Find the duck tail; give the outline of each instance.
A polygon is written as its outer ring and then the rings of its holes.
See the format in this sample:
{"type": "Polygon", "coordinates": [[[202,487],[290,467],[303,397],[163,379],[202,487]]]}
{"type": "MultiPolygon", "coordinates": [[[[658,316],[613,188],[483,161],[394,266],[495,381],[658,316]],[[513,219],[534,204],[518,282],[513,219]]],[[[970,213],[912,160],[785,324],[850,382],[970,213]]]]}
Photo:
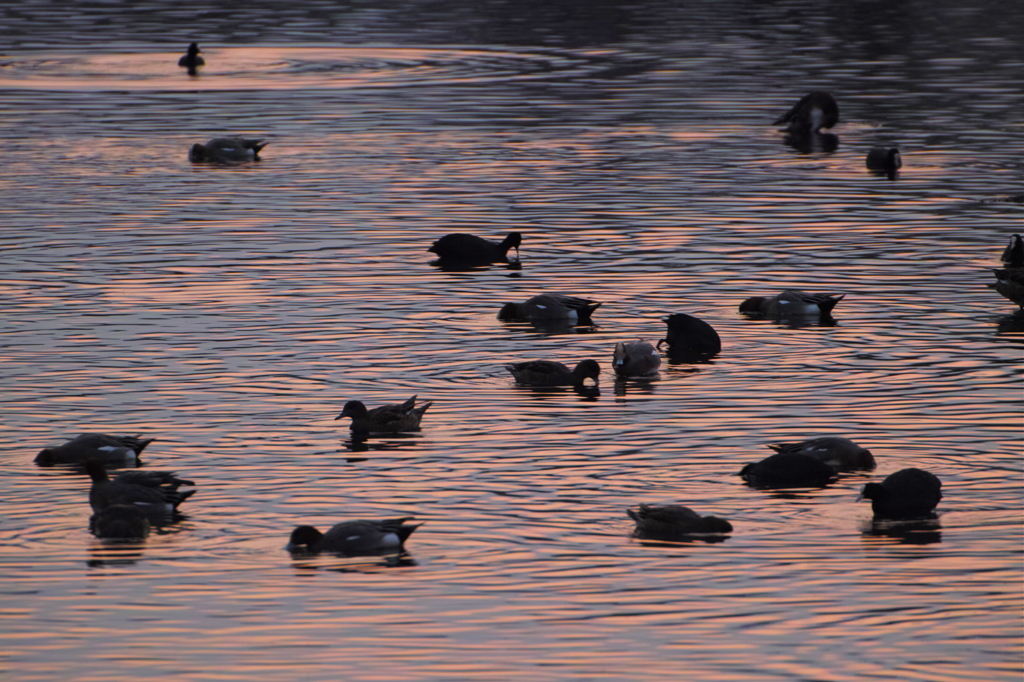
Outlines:
{"type": "Polygon", "coordinates": [[[577,317],[579,321],[590,321],[592,314],[602,305],[601,301],[593,304],[587,305],[581,308],[577,312],[577,317]]]}
{"type": "Polygon", "coordinates": [[[188,490],[190,491],[178,492],[174,492],[172,496],[168,500],[175,509],[186,500],[190,497],[195,494],[196,490],[188,490]]]}
{"type": "Polygon", "coordinates": [[[845,296],[845,294],[840,294],[836,295],[830,294],[825,297],[822,301],[818,303],[820,309],[822,313],[830,313],[835,307],[845,296]]]}

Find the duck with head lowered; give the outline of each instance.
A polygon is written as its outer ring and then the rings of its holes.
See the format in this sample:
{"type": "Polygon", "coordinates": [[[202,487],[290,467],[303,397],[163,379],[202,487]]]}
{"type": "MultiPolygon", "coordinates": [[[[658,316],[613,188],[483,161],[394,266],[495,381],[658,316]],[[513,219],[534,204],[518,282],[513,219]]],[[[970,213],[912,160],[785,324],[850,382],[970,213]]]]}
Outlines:
{"type": "Polygon", "coordinates": [[[268,143],[260,139],[248,139],[235,136],[230,137],[215,138],[204,144],[195,143],[189,150],[189,160],[193,163],[209,163],[225,165],[231,165],[260,160],[259,153],[268,143]]]}
{"type": "Polygon", "coordinates": [[[292,532],[286,549],[293,554],[308,554],[331,553],[346,556],[366,556],[403,552],[406,539],[422,524],[408,524],[414,517],[404,517],[395,519],[373,520],[355,520],[338,523],[324,533],[312,526],[304,525],[296,527],[292,532]]]}
{"type": "Polygon", "coordinates": [[[522,239],[521,232],[511,232],[499,243],[470,234],[456,233],[446,235],[435,241],[428,251],[436,254],[441,264],[483,265],[493,263],[509,263],[508,251],[515,248],[517,260],[522,239]]]}
{"type": "Polygon", "coordinates": [[[839,109],[835,99],[830,93],[823,91],[812,91],[803,97],[788,111],[775,121],[774,125],[786,124],[788,133],[800,135],[808,135],[819,133],[822,128],[832,128],[839,121],[839,109]]]}

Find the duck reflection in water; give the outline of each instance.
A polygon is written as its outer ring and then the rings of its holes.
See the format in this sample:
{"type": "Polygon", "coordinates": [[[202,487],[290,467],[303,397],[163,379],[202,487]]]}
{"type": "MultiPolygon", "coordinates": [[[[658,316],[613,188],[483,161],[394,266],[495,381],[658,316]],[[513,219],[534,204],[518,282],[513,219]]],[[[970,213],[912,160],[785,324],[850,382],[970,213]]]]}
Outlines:
{"type": "Polygon", "coordinates": [[[505,263],[489,263],[481,264],[465,263],[457,261],[447,261],[440,258],[430,262],[430,265],[436,267],[443,272],[460,273],[477,272],[491,269],[495,266],[499,266],[504,269],[510,271],[508,277],[517,277],[521,276],[522,264],[520,260],[513,259],[505,263]]]}
{"type": "Polygon", "coordinates": [[[924,545],[942,542],[941,526],[937,518],[925,518],[909,520],[889,519],[874,517],[863,524],[862,529],[862,536],[866,538],[872,537],[889,538],[897,540],[902,544],[913,545],[924,545]]]}
{"type": "Polygon", "coordinates": [[[839,139],[837,135],[830,133],[787,133],[783,142],[801,154],[812,154],[816,153],[825,154],[832,153],[836,151],[839,145],[839,139]]]}
{"type": "MultiPolygon", "coordinates": [[[[341,441],[343,447],[354,453],[360,453],[372,451],[394,451],[415,448],[424,437],[422,433],[398,433],[373,436],[369,433],[358,431],[350,431],[350,439],[341,441]]],[[[347,457],[346,462],[353,463],[366,461],[366,457],[347,457]]]]}
{"type": "Polygon", "coordinates": [[[122,566],[133,565],[143,558],[143,551],[144,541],[132,542],[111,542],[97,539],[89,549],[90,558],[85,562],[88,567],[99,568],[110,566],[122,566]]]}
{"type": "Polygon", "coordinates": [[[406,552],[399,554],[393,554],[375,557],[352,557],[312,555],[311,556],[293,555],[292,564],[298,575],[307,574],[314,571],[328,571],[340,573],[375,573],[383,569],[418,566],[417,561],[406,552]]]}

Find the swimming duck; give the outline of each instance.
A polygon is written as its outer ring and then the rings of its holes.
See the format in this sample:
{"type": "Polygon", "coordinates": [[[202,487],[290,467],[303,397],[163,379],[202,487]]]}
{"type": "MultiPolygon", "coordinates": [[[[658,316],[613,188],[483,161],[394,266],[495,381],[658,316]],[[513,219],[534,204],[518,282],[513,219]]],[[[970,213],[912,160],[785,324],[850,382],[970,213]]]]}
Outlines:
{"type": "Polygon", "coordinates": [[[637,511],[630,509],[626,512],[636,523],[633,536],[654,539],[666,539],[691,534],[708,533],[723,534],[732,532],[732,526],[727,520],[712,516],[701,516],[689,508],[679,505],[652,506],[641,503],[637,511]]]}
{"type": "Polygon", "coordinates": [[[126,504],[113,504],[93,514],[90,519],[90,531],[99,538],[113,540],[137,540],[145,538],[150,532],[150,523],[145,513],[138,506],[126,504]]]}
{"type": "Polygon", "coordinates": [[[517,383],[538,387],[571,386],[583,386],[585,379],[592,379],[595,385],[599,383],[600,366],[595,360],[586,359],[581,361],[571,370],[565,365],[559,362],[544,360],[536,360],[510,364],[505,367],[513,376],[517,383]]]}
{"type": "Polygon", "coordinates": [[[418,431],[420,427],[420,422],[427,409],[432,405],[432,401],[426,401],[419,406],[415,406],[417,396],[415,395],[402,404],[384,405],[368,410],[363,402],[356,400],[348,401],[336,420],[346,417],[352,418],[351,430],[356,432],[369,433],[396,433],[410,431],[418,431]]]}
{"type": "Polygon", "coordinates": [[[802,453],[780,453],[768,457],[758,462],[745,465],[738,474],[752,487],[766,488],[824,487],[837,478],[837,473],[832,467],[816,458],[802,453]]]}
{"type": "Polygon", "coordinates": [[[197,76],[197,68],[204,65],[205,61],[202,57],[198,56],[201,52],[196,42],[192,42],[188,47],[187,54],[181,57],[178,63],[179,67],[186,67],[190,76],[197,76]]]}
{"type": "Polygon", "coordinates": [[[996,280],[994,283],[988,285],[993,288],[1004,297],[1015,303],[1022,309],[1024,309],[1024,267],[1009,267],[1002,269],[993,269],[996,280]]]}
{"type": "Polygon", "coordinates": [[[59,446],[43,449],[35,458],[35,463],[44,466],[59,464],[82,464],[91,459],[109,462],[137,463],[139,455],[145,447],[156,439],[141,439],[137,436],[114,436],[97,433],[85,433],[59,446]]]}
{"type": "Polygon", "coordinates": [[[563,320],[581,324],[591,324],[591,315],[601,304],[591,300],[560,294],[541,294],[532,297],[523,303],[506,303],[498,313],[498,320],[525,321],[563,320]]]}
{"type": "Polygon", "coordinates": [[[900,153],[897,148],[872,148],[868,153],[866,159],[866,167],[870,170],[888,175],[890,178],[894,177],[902,165],[900,153]]]}
{"type": "Polygon", "coordinates": [[[512,232],[500,242],[496,242],[469,234],[456,233],[447,235],[435,241],[428,251],[437,254],[441,261],[468,264],[483,264],[508,262],[508,252],[511,248],[515,248],[518,257],[522,236],[520,232],[512,232]]]}
{"type": "Polygon", "coordinates": [[[204,145],[196,143],[192,146],[189,153],[189,160],[194,163],[209,163],[230,164],[260,160],[258,154],[267,144],[260,140],[247,139],[239,137],[225,137],[221,138],[214,138],[204,145]]]}
{"type": "Polygon", "coordinates": [[[1018,233],[1011,236],[1010,241],[1001,256],[1001,260],[1008,266],[1024,266],[1024,241],[1018,233]]]}
{"type": "Polygon", "coordinates": [[[407,539],[421,524],[412,525],[404,523],[413,520],[413,516],[381,520],[354,520],[336,524],[325,534],[311,526],[305,525],[296,527],[291,534],[287,549],[291,553],[312,554],[326,552],[354,556],[359,556],[401,552],[407,539]]]}
{"type": "Polygon", "coordinates": [[[659,341],[656,348],[660,349],[662,343],[668,344],[671,354],[677,355],[712,356],[717,355],[721,350],[721,341],[719,335],[709,323],[687,314],[678,313],[667,316],[664,320],[668,326],[666,338],[659,341]]]}
{"type": "Polygon", "coordinates": [[[661,357],[659,351],[650,343],[641,339],[635,341],[617,342],[613,354],[613,368],[616,374],[621,377],[646,377],[655,374],[661,365],[661,357]]]}
{"type": "Polygon", "coordinates": [[[815,294],[804,292],[800,290],[785,290],[779,294],[769,297],[751,297],[742,302],[739,307],[739,312],[750,313],[760,313],[771,316],[830,316],[833,308],[844,298],[845,294],[815,294]]]}
{"type": "Polygon", "coordinates": [[[85,470],[93,481],[89,497],[93,512],[99,512],[113,505],[134,505],[151,518],[159,518],[168,516],[174,513],[179,505],[195,493],[195,490],[180,492],[176,489],[181,485],[194,485],[194,482],[178,479],[172,472],[155,472],[134,470],[123,472],[116,478],[111,480],[103,463],[97,460],[90,460],[85,463],[85,470]]]}
{"type": "Polygon", "coordinates": [[[837,470],[862,469],[874,469],[876,465],[874,457],[870,451],[843,437],[821,437],[799,442],[779,443],[769,444],[768,447],[779,453],[797,453],[810,456],[823,462],[837,470]]]}
{"type": "Polygon", "coordinates": [[[803,97],[786,113],[775,121],[774,125],[788,124],[787,129],[792,134],[807,135],[819,132],[821,128],[832,128],[839,120],[839,111],[837,103],[830,93],[823,91],[812,91],[803,97]]]}
{"type": "Polygon", "coordinates": [[[893,518],[911,518],[931,515],[941,498],[941,481],[932,473],[916,468],[907,468],[891,474],[880,483],[871,482],[865,485],[859,499],[871,499],[873,512],[876,517],[893,518]]]}

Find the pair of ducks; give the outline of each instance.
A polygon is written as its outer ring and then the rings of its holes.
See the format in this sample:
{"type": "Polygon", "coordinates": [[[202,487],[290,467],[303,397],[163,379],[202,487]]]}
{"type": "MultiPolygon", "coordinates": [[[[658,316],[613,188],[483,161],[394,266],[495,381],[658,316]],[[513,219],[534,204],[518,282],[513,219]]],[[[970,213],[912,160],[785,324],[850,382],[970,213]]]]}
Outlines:
{"type": "MultiPolygon", "coordinates": [[[[195,143],[189,150],[189,160],[194,163],[209,163],[225,165],[230,165],[259,160],[259,152],[268,144],[261,139],[251,139],[235,136],[215,138],[204,144],[195,143]]],[[[178,63],[179,67],[187,68],[188,75],[195,77],[198,73],[198,68],[205,65],[205,60],[199,56],[202,52],[196,42],[192,42],[189,46],[186,54],[179,59],[178,63]]]]}
{"type": "MultiPolygon", "coordinates": [[[[787,132],[794,137],[806,139],[819,134],[822,128],[831,128],[839,121],[839,109],[834,97],[826,91],[812,91],[803,97],[787,112],[775,121],[774,125],[787,124],[787,132]]],[[[865,164],[868,169],[874,172],[887,175],[890,179],[894,179],[902,165],[900,153],[897,148],[873,148],[868,151],[865,164]]]]}
{"type": "Polygon", "coordinates": [[[92,480],[89,498],[93,513],[90,519],[90,530],[101,539],[132,540],[144,538],[149,532],[151,523],[161,523],[174,519],[179,505],[194,494],[196,490],[178,491],[180,486],[195,486],[194,482],[178,478],[173,472],[130,470],[122,472],[113,479],[108,476],[106,466],[138,466],[140,453],[155,439],[143,439],[138,436],[115,436],[98,433],[85,433],[59,446],[43,449],[34,460],[40,466],[66,465],[73,464],[81,465],[92,480]]]}
{"type": "Polygon", "coordinates": [[[177,478],[172,472],[130,470],[122,472],[114,479],[109,478],[105,466],[138,466],[140,453],[155,439],[143,439],[137,436],[114,436],[97,433],[85,433],[59,446],[43,449],[34,460],[40,466],[81,464],[92,480],[90,503],[94,513],[90,520],[90,530],[100,538],[125,540],[143,538],[148,534],[151,521],[159,523],[173,518],[179,505],[196,491],[177,491],[181,485],[194,486],[193,482],[177,478]]]}
{"type": "Polygon", "coordinates": [[[180,486],[195,486],[194,482],[178,478],[173,472],[126,470],[111,480],[105,466],[138,466],[140,453],[155,439],[142,439],[137,436],[114,436],[96,433],[85,433],[59,446],[44,449],[35,457],[35,462],[42,466],[81,464],[92,480],[89,497],[93,513],[90,519],[90,529],[98,538],[118,540],[136,540],[148,536],[151,523],[161,523],[174,519],[179,505],[194,494],[196,490],[178,491],[180,486]]]}
{"type": "MultiPolygon", "coordinates": [[[[506,365],[506,369],[511,373],[516,382],[524,386],[539,387],[552,387],[565,386],[582,387],[587,379],[593,380],[595,386],[599,384],[600,365],[594,359],[586,359],[581,361],[571,370],[565,365],[559,362],[547,360],[533,360],[506,365]]],[[[655,346],[644,340],[617,342],[613,354],[612,368],[620,378],[639,378],[652,377],[661,365],[661,356],[655,346]]]]}

